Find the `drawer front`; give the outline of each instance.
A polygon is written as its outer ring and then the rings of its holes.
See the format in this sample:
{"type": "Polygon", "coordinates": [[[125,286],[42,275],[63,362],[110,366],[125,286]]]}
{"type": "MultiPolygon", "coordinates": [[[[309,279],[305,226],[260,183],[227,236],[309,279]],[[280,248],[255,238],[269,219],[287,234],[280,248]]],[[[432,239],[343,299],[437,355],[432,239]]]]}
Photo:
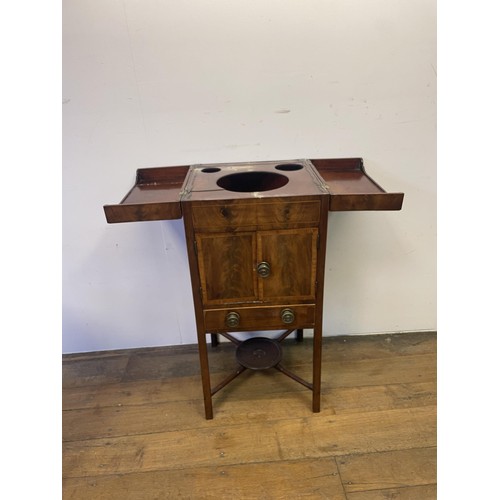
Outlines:
{"type": "Polygon", "coordinates": [[[193,223],[195,229],[199,231],[219,231],[227,229],[236,230],[240,228],[243,230],[279,227],[281,228],[294,226],[301,227],[308,225],[318,225],[320,218],[320,203],[318,199],[303,201],[266,202],[252,203],[245,202],[237,203],[224,202],[212,204],[194,205],[192,209],[193,223]]]}
{"type": "Polygon", "coordinates": [[[315,304],[297,304],[299,305],[267,306],[204,310],[205,327],[206,331],[214,333],[218,332],[233,331],[264,330],[279,329],[314,328],[315,304]]]}

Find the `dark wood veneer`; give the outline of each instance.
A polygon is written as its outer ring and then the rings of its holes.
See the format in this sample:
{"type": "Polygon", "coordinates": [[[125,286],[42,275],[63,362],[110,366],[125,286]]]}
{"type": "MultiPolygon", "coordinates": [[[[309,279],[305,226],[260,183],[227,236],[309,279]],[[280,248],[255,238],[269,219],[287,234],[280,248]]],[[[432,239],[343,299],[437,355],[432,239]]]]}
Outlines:
{"type": "Polygon", "coordinates": [[[320,403],[323,299],[328,211],[349,210],[400,210],[403,199],[403,193],[387,193],[365,173],[362,158],[342,159],[295,160],[283,162],[255,162],[232,164],[215,164],[138,169],[135,184],[119,204],[103,206],[109,223],[183,218],[191,276],[206,419],[213,418],[212,396],[247,368],[241,367],[212,390],[206,336],[220,334],[237,343],[229,331],[286,330],[281,339],[296,329],[301,335],[304,328],[313,328],[312,384],[291,373],[280,363],[274,367],[312,390],[312,411],[319,412],[320,403]]]}

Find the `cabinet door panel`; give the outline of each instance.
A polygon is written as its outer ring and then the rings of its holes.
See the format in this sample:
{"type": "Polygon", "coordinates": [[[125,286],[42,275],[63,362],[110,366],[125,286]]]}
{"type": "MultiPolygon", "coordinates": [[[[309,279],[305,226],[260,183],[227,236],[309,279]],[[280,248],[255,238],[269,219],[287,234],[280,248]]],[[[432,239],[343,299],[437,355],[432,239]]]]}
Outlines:
{"type": "Polygon", "coordinates": [[[212,305],[229,303],[254,302],[258,300],[257,278],[253,267],[256,249],[256,235],[252,232],[247,233],[229,234],[197,234],[196,238],[203,302],[212,305]]]}
{"type": "Polygon", "coordinates": [[[258,260],[270,263],[271,270],[270,275],[265,278],[259,278],[259,290],[261,298],[265,301],[295,299],[314,300],[316,287],[317,248],[318,234],[317,228],[270,231],[262,231],[258,233],[258,260]]]}

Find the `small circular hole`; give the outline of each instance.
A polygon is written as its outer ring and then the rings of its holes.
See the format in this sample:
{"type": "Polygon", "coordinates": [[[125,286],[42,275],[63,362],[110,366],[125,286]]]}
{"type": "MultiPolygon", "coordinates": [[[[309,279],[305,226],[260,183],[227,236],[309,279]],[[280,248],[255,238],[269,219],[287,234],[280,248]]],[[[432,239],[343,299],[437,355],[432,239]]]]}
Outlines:
{"type": "Polygon", "coordinates": [[[282,171],[294,171],[299,170],[303,168],[303,165],[295,163],[289,163],[285,164],[281,164],[276,166],[275,168],[282,171]]]}
{"type": "Polygon", "coordinates": [[[215,167],[207,167],[202,169],[202,172],[207,173],[213,173],[218,172],[222,169],[215,167]]]}

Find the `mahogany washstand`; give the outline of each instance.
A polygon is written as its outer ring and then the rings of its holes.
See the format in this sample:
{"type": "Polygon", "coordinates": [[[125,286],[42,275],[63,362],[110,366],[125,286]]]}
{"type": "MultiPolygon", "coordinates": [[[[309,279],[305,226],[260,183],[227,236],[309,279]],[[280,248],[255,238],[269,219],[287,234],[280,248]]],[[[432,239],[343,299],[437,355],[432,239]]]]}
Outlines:
{"type": "Polygon", "coordinates": [[[321,359],[324,274],[329,211],[372,210],[400,210],[404,193],[387,193],[365,173],[362,158],[230,163],[137,169],[136,183],[119,204],[103,206],[108,223],[177,219],[183,217],[191,276],[206,419],[213,418],[212,396],[247,369],[259,370],[273,367],[312,390],[312,411],[320,412],[321,359]],[[296,330],[299,341],[304,328],[313,329],[312,384],[291,372],[281,364],[281,341],[296,330]],[[206,334],[212,335],[212,344],[217,344],[219,334],[236,344],[237,369],[212,389],[206,334]],[[255,335],[242,343],[233,333],[284,330],[277,340],[255,335]]]}

